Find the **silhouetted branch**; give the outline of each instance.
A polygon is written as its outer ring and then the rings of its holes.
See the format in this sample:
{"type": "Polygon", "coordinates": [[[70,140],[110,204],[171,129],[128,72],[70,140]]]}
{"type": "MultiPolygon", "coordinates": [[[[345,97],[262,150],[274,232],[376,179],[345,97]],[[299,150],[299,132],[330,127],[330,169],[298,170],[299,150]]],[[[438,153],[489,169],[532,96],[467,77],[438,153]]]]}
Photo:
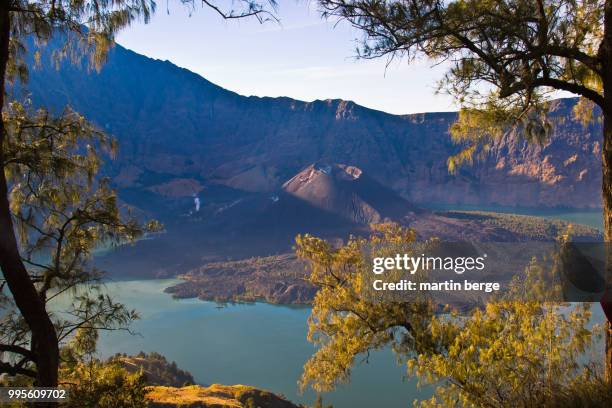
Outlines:
{"type": "MultiPolygon", "coordinates": [[[[218,6],[212,2],[207,0],[202,0],[202,3],[213,10],[225,19],[239,19],[243,18],[254,17],[261,23],[272,20],[278,22],[279,20],[273,12],[267,9],[258,2],[247,0],[242,0],[241,3],[246,4],[246,10],[237,12],[236,10],[232,9],[228,11],[224,11],[218,6]]],[[[277,6],[276,1],[272,0],[268,0],[269,5],[274,12],[277,6]]]]}

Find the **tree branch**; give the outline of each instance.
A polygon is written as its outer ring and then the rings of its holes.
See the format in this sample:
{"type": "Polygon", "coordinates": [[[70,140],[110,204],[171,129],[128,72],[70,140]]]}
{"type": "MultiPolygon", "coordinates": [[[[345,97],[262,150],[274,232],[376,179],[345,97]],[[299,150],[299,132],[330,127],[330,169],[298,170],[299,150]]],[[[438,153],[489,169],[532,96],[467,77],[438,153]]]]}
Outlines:
{"type": "Polygon", "coordinates": [[[260,23],[270,19],[278,22],[278,18],[268,11],[262,8],[254,8],[251,4],[248,12],[234,13],[234,11],[226,12],[211,2],[207,0],[202,0],[203,5],[204,4],[213,10],[223,18],[228,20],[233,19],[238,19],[252,17],[256,17],[260,23]],[[262,14],[268,17],[266,18],[261,18],[262,14]]]}
{"type": "Polygon", "coordinates": [[[519,82],[507,87],[501,88],[499,96],[501,98],[505,98],[515,94],[518,92],[531,89],[538,87],[550,87],[555,89],[567,91],[584,97],[592,101],[604,109],[605,102],[603,96],[594,90],[578,84],[565,81],[553,78],[546,78],[540,77],[528,83],[523,82],[519,82]]]}
{"type": "Polygon", "coordinates": [[[31,360],[34,360],[34,356],[30,349],[29,350],[23,347],[16,345],[10,345],[0,344],[0,352],[7,352],[19,354],[31,360]]]}
{"type": "Polygon", "coordinates": [[[0,373],[4,374],[5,373],[9,375],[9,376],[24,375],[28,377],[34,378],[38,377],[36,371],[29,369],[12,365],[8,363],[4,362],[0,362],[0,373]]]}

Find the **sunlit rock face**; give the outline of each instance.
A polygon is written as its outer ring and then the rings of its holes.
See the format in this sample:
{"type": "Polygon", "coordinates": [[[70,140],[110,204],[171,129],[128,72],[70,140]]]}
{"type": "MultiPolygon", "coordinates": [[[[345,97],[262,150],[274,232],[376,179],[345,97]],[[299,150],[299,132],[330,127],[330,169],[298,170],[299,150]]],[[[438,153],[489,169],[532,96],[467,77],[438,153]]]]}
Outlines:
{"type": "MultiPolygon", "coordinates": [[[[415,204],[462,204],[540,207],[601,207],[601,125],[596,121],[586,127],[574,120],[571,113],[572,100],[563,100],[557,103],[551,117],[556,125],[548,141],[541,145],[528,144],[519,134],[512,134],[494,143],[487,157],[451,176],[447,169],[447,158],[460,150],[450,139],[448,129],[456,117],[456,113],[432,113],[397,116],[366,108],[352,102],[334,99],[304,102],[286,98],[245,97],[217,86],[195,74],[165,61],[153,60],[116,46],[99,74],[67,65],[58,70],[48,63],[49,55],[43,55],[43,68],[31,71],[28,87],[34,102],[59,109],[68,104],[118,138],[120,146],[118,159],[107,170],[120,188],[129,190],[136,199],[139,193],[156,195],[149,202],[191,195],[204,186],[216,185],[243,192],[273,194],[282,187],[284,182],[314,163],[331,165],[341,163],[351,166],[415,204]]],[[[360,217],[373,220],[382,215],[360,203],[364,213],[360,217]]],[[[337,174],[360,179],[351,169],[337,174]]]]}

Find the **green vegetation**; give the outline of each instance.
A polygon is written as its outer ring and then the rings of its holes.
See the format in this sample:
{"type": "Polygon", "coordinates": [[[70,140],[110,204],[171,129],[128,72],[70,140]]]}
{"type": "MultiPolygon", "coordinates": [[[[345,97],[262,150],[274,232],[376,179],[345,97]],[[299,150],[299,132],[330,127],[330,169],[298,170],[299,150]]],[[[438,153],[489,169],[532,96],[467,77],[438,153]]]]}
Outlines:
{"type": "MultiPolygon", "coordinates": [[[[55,386],[60,382],[72,390],[68,407],[144,407],[150,404],[228,402],[232,406],[294,407],[292,403],[267,392],[244,386],[146,387],[146,382],[183,384],[193,382],[191,376],[157,354],[115,357],[105,363],[94,357],[98,330],[127,330],[137,315],[98,290],[101,273],[89,264],[93,251],[101,245],[131,242],[160,226],[154,222],[143,224],[118,204],[116,194],[98,173],[105,157],[114,154],[115,141],[70,108],[58,115],[5,99],[7,84],[17,79],[26,84],[28,68],[23,60],[27,33],[39,48],[58,40],[62,50],[54,55],[56,61],[85,62],[92,69],[100,68],[117,32],[139,18],[148,21],[156,6],[151,0],[81,1],[12,1],[0,3],[0,108],[0,266],[4,276],[0,298],[0,334],[1,372],[9,375],[6,384],[55,386]],[[67,309],[50,315],[46,305],[62,294],[72,296],[67,309]]],[[[567,305],[500,300],[460,317],[452,311],[441,317],[429,297],[386,303],[362,296],[365,283],[359,271],[367,264],[360,249],[366,244],[383,253],[418,253],[422,247],[415,240],[415,233],[393,224],[374,226],[370,239],[352,238],[338,248],[310,235],[297,237],[297,255],[313,266],[309,281],[320,288],[314,302],[308,338],[320,347],[305,366],[301,386],[324,392],[347,380],[358,356],[390,345],[407,365],[409,373],[436,387],[436,394],[423,406],[520,406],[611,405],[612,392],[598,370],[583,359],[593,349],[594,331],[587,325],[591,314],[587,305],[567,310],[567,305]]],[[[604,126],[603,165],[606,242],[612,237],[612,0],[517,1],[319,1],[329,14],[345,18],[366,33],[363,56],[405,55],[452,61],[451,69],[440,85],[457,97],[463,108],[450,133],[466,149],[448,161],[450,171],[488,151],[491,140],[519,130],[530,140],[543,141],[552,125],[545,119],[550,90],[567,90],[583,97],[575,114],[590,121],[595,105],[602,109],[604,126]]],[[[462,213],[482,218],[487,225],[516,230],[537,238],[560,232],[561,224],[483,213],[462,213]]],[[[240,1],[243,10],[224,12],[211,2],[202,2],[226,18],[255,17],[262,21],[272,14],[257,2],[240,1]]],[[[259,259],[237,266],[251,272],[281,274],[259,259]]],[[[253,286],[240,294],[241,299],[276,298],[253,286]]],[[[609,336],[607,365],[612,356],[609,336]]]]}
{"type": "MultiPolygon", "coordinates": [[[[340,247],[334,247],[322,239],[306,235],[296,237],[297,254],[312,265],[311,281],[320,286],[309,321],[309,338],[319,348],[305,365],[300,385],[320,392],[332,390],[339,384],[349,381],[352,368],[360,355],[389,346],[407,366],[409,374],[417,376],[421,382],[435,386],[436,391],[431,400],[418,402],[421,406],[498,407],[561,406],[579,400],[583,406],[604,406],[612,402],[612,389],[603,379],[601,368],[588,361],[596,346],[597,331],[589,326],[590,304],[582,304],[569,309],[567,304],[498,299],[462,315],[449,309],[442,314],[426,293],[406,300],[389,300],[368,296],[365,288],[369,265],[364,250],[366,246],[372,253],[368,256],[383,256],[394,253],[420,254],[424,244],[416,243],[414,232],[393,224],[374,225],[374,232],[369,239],[353,238],[340,247]]],[[[538,277],[549,272],[534,262],[525,272],[527,285],[517,285],[515,290],[537,290],[538,277]]]]}
{"type": "MultiPolygon", "coordinates": [[[[457,172],[462,164],[469,164],[487,154],[493,141],[516,133],[529,142],[544,143],[554,126],[546,114],[556,106],[550,101],[556,91],[568,91],[581,97],[573,113],[585,124],[597,119],[603,121],[602,172],[602,188],[605,242],[612,242],[612,0],[503,0],[403,1],[319,0],[327,15],[344,19],[364,33],[359,55],[368,58],[405,58],[411,61],[421,57],[448,64],[449,69],[439,83],[439,89],[453,96],[461,108],[457,121],[449,128],[453,139],[463,147],[460,153],[448,159],[449,172],[457,172]]],[[[612,322],[608,322],[605,359],[608,380],[612,385],[612,322]]],[[[612,261],[608,259],[606,267],[606,285],[612,290],[612,261]]]]}
{"type": "Polygon", "coordinates": [[[317,289],[307,281],[305,265],[292,254],[284,254],[265,257],[254,257],[241,260],[212,262],[193,270],[181,276],[185,281],[174,286],[167,288],[165,292],[172,293],[174,297],[183,298],[197,297],[203,300],[210,300],[222,303],[229,302],[251,302],[262,300],[270,303],[291,304],[301,304],[310,303],[317,289]]]}
{"type": "MultiPolygon", "coordinates": [[[[263,257],[254,257],[240,260],[209,262],[180,276],[185,281],[165,289],[176,298],[190,298],[197,297],[203,300],[221,302],[246,302],[263,301],[276,304],[311,304],[318,288],[309,281],[309,271],[304,261],[299,259],[293,253],[263,257]]],[[[437,213],[436,216],[465,220],[467,225],[472,221],[476,223],[481,231],[499,230],[499,234],[509,242],[522,241],[526,242],[537,241],[551,242],[561,235],[570,232],[576,240],[597,242],[603,238],[597,229],[578,224],[571,224],[565,221],[544,219],[539,217],[478,211],[450,211],[437,213]]]]}
{"type": "MultiPolygon", "coordinates": [[[[551,125],[544,114],[551,106],[547,103],[554,90],[569,91],[583,98],[576,109],[576,115],[587,121],[593,119],[593,107],[598,106],[604,113],[604,123],[612,113],[610,66],[612,59],[612,3],[608,0],[521,0],[517,1],[461,0],[442,2],[436,0],[414,1],[396,1],[320,0],[325,15],[344,19],[364,33],[359,55],[366,58],[390,57],[407,58],[410,62],[418,57],[426,57],[434,61],[448,61],[449,69],[439,84],[440,91],[446,91],[455,98],[462,108],[458,121],[450,130],[458,142],[467,143],[465,150],[449,160],[449,168],[454,171],[459,164],[471,161],[486,151],[492,138],[499,138],[512,131],[521,131],[527,140],[543,141],[551,125]]],[[[606,144],[612,135],[607,124],[604,129],[606,144]]],[[[609,158],[607,153],[602,156],[606,168],[609,158]]],[[[605,179],[606,185],[611,185],[612,179],[605,179]]]]}
{"type": "Polygon", "coordinates": [[[572,236],[577,236],[583,238],[589,238],[596,241],[601,239],[599,231],[594,228],[579,224],[571,224],[567,222],[559,220],[550,220],[539,217],[513,214],[509,214],[479,211],[450,211],[444,214],[450,217],[476,219],[480,221],[486,226],[494,227],[504,229],[529,238],[529,240],[548,241],[557,237],[562,233],[566,233],[570,228],[572,236]]]}
{"type": "MultiPolygon", "coordinates": [[[[95,357],[96,344],[98,339],[97,331],[92,329],[79,329],[71,339],[61,350],[62,365],[59,380],[61,386],[68,389],[69,399],[60,406],[70,408],[130,408],[181,407],[185,406],[202,407],[211,406],[233,408],[258,407],[265,408],[295,408],[299,407],[282,397],[267,391],[243,385],[228,386],[215,384],[210,386],[192,385],[193,381],[191,374],[177,367],[176,362],[169,363],[165,357],[155,352],[147,353],[141,352],[134,356],[117,354],[104,361],[95,357]]],[[[24,376],[15,376],[1,386],[32,386],[32,379],[24,376]]],[[[9,407],[24,408],[26,404],[15,403],[9,407]]]]}
{"type": "Polygon", "coordinates": [[[142,408],[147,406],[145,398],[145,377],[141,371],[130,372],[114,361],[103,362],[94,357],[98,335],[97,329],[82,329],[78,330],[68,344],[61,349],[61,358],[63,362],[60,372],[60,381],[69,391],[68,407],[92,407],[109,408],[113,407],[142,408]]]}
{"type": "MultiPolygon", "coordinates": [[[[127,408],[147,408],[145,375],[140,371],[132,372],[125,369],[119,364],[112,361],[104,362],[94,357],[98,335],[95,329],[80,327],[60,351],[62,365],[59,375],[59,383],[61,387],[67,389],[69,398],[60,405],[69,408],[81,408],[85,407],[108,408],[122,407],[127,408]]],[[[25,375],[18,375],[11,377],[5,378],[2,384],[4,386],[16,386],[25,387],[33,385],[33,379],[25,375]]],[[[25,403],[14,403],[13,407],[23,407],[30,406],[25,403]]]]}
{"type": "MultiPolygon", "coordinates": [[[[68,109],[55,118],[43,109],[34,111],[28,106],[13,101],[5,109],[4,174],[10,184],[10,212],[20,247],[20,262],[25,266],[37,300],[42,302],[45,314],[52,324],[51,342],[44,346],[54,349],[68,341],[79,329],[126,329],[137,314],[117,303],[109,296],[101,292],[99,282],[102,274],[89,263],[95,249],[100,246],[132,242],[146,232],[158,229],[158,223],[152,222],[143,225],[126,210],[119,206],[115,192],[109,186],[109,181],[98,176],[98,171],[105,155],[113,154],[114,140],[98,130],[80,115],[68,109]],[[60,295],[71,299],[66,307],[51,317],[45,307],[60,295]]],[[[4,370],[12,375],[19,374],[35,378],[41,383],[39,366],[42,362],[38,352],[30,346],[44,347],[38,342],[30,342],[30,336],[37,340],[39,334],[31,332],[32,326],[19,303],[24,291],[19,291],[17,296],[8,276],[4,274],[11,294],[3,293],[1,306],[3,310],[0,328],[0,337],[9,363],[4,370]]],[[[51,350],[45,359],[53,359],[56,372],[59,355],[55,358],[51,350]]]]}
{"type": "Polygon", "coordinates": [[[28,107],[4,100],[8,82],[15,80],[26,81],[28,69],[23,58],[28,33],[35,38],[37,46],[43,46],[53,38],[64,44],[54,56],[57,62],[67,59],[73,62],[87,61],[89,66],[96,68],[102,63],[117,31],[139,18],[148,19],[155,5],[148,1],[119,1],[102,3],[40,0],[32,2],[6,1],[0,5],[0,104],[2,115],[0,130],[0,265],[11,296],[3,298],[6,318],[2,323],[2,352],[11,354],[2,372],[35,377],[39,386],[57,386],[60,342],[80,327],[123,326],[135,316],[103,296],[86,296],[75,298],[73,321],[65,322],[52,318],[46,310],[46,302],[58,292],[70,290],[74,285],[95,279],[95,272],[84,265],[97,243],[119,239],[128,241],[142,233],[143,228],[130,220],[124,221],[120,215],[115,196],[105,182],[94,178],[100,165],[101,151],[113,143],[82,117],[68,110],[57,118],[42,109],[33,113],[28,107]]]}
{"type": "MultiPolygon", "coordinates": [[[[57,386],[60,361],[60,347],[79,330],[125,329],[137,315],[96,290],[100,273],[87,263],[97,246],[133,241],[144,233],[158,229],[157,223],[141,224],[118,205],[116,196],[108,181],[97,176],[104,154],[114,151],[114,140],[68,108],[56,117],[44,109],[32,110],[28,105],[5,100],[7,86],[18,79],[22,85],[27,85],[28,69],[24,57],[27,51],[33,53],[38,64],[41,49],[51,42],[59,46],[52,56],[58,67],[63,60],[78,64],[85,60],[89,69],[100,69],[117,33],[135,20],[148,21],[155,8],[153,0],[82,1],[44,0],[31,1],[13,0],[0,3],[0,107],[2,114],[0,126],[0,265],[3,273],[2,288],[7,287],[11,294],[1,293],[2,320],[0,330],[1,374],[32,377],[38,386],[57,386]],[[74,300],[69,309],[53,316],[47,311],[47,303],[62,293],[73,293],[74,300]],[[90,290],[75,292],[77,286],[91,285],[90,290]],[[33,44],[35,50],[27,50],[25,44],[33,44]]],[[[208,1],[202,2],[226,18],[254,17],[263,22],[272,13],[257,2],[243,0],[236,3],[238,8],[227,13],[208,1]]]]}
{"type": "Polygon", "coordinates": [[[146,385],[157,385],[179,387],[195,384],[193,376],[188,372],[177,367],[175,362],[168,362],[164,356],[154,352],[148,353],[140,352],[134,356],[129,356],[125,354],[117,354],[110,358],[107,363],[120,366],[131,373],[141,372],[145,377],[146,385]]]}

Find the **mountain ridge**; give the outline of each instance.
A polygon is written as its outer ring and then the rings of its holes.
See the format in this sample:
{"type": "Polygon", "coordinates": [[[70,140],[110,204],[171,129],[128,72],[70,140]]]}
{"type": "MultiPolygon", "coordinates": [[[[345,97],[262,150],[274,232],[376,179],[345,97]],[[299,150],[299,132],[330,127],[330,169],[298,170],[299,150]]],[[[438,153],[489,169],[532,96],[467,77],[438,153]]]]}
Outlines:
{"type": "Polygon", "coordinates": [[[331,99],[306,102],[284,97],[243,96],[215,84],[197,74],[170,62],[146,57],[116,45],[99,72],[90,72],[64,63],[59,71],[49,65],[49,51],[43,54],[42,68],[32,70],[27,88],[36,104],[58,109],[68,104],[117,138],[120,146],[118,157],[106,170],[128,196],[144,195],[144,191],[160,191],[159,185],[177,179],[190,179],[202,186],[220,185],[244,192],[272,192],[309,164],[323,161],[358,166],[374,179],[397,192],[409,201],[420,205],[441,204],[501,205],[506,206],[599,208],[601,204],[599,151],[601,147],[601,126],[595,123],[586,128],[570,117],[571,100],[558,102],[560,109],[551,116],[557,123],[549,142],[541,146],[531,145],[515,136],[496,142],[485,160],[460,169],[457,175],[449,175],[445,160],[461,149],[451,139],[447,129],[457,116],[456,112],[437,112],[396,115],[365,107],[351,101],[331,99]]]}

